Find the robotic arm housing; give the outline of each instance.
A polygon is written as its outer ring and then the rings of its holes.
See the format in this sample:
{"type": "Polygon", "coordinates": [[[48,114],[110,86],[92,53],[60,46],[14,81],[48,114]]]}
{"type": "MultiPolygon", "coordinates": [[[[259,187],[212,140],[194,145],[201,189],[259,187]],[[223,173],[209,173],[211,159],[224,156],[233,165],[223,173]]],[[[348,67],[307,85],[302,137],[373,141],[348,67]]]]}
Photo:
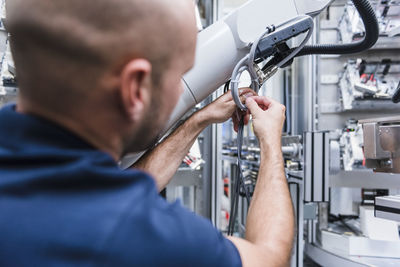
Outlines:
{"type": "MultiPolygon", "coordinates": [[[[275,51],[282,43],[259,40],[268,27],[277,28],[272,25],[286,25],[277,37],[285,41],[307,30],[311,33],[313,24],[311,18],[321,13],[333,0],[280,0],[278,5],[275,0],[250,0],[227,16],[199,33],[196,53],[195,66],[182,79],[185,89],[166,126],[164,133],[169,129],[189,110],[229,80],[233,71],[240,61],[245,61],[246,55],[251,55],[254,42],[265,51],[275,51]],[[297,20],[296,28],[297,32],[290,35],[287,30],[297,20]]],[[[366,26],[366,35],[364,40],[350,44],[340,45],[325,45],[307,46],[300,50],[296,48],[287,52],[298,55],[321,54],[343,54],[363,51],[373,46],[379,37],[379,26],[374,11],[367,0],[352,0],[360,14],[366,26]]],[[[253,73],[253,82],[255,76],[261,77],[260,84],[274,74],[280,65],[276,65],[259,75],[260,71],[256,68],[257,74],[253,73]]],[[[129,155],[122,160],[121,167],[126,168],[132,165],[142,154],[129,155]]],[[[258,50],[255,56],[260,56],[258,50]]],[[[250,75],[253,68],[249,68],[250,75]]]]}
{"type": "MultiPolygon", "coordinates": [[[[181,97],[167,124],[164,132],[166,132],[188,111],[197,104],[201,102],[222,85],[228,81],[237,63],[250,52],[251,45],[266,29],[269,25],[277,25],[290,20],[300,15],[306,15],[315,16],[321,13],[333,0],[280,0],[278,5],[275,0],[249,0],[245,4],[204,30],[198,34],[195,63],[194,67],[181,79],[184,86],[184,92],[181,97]]],[[[121,168],[128,168],[144,153],[127,155],[121,162],[121,168]]]]}
{"type": "Polygon", "coordinates": [[[281,0],[278,5],[275,0],[252,0],[237,9],[219,21],[199,33],[198,40],[195,64],[192,70],[183,77],[183,81],[185,90],[167,125],[167,130],[191,108],[202,101],[223,84],[230,79],[233,70],[237,64],[244,56],[250,52],[251,45],[266,29],[269,25],[278,25],[304,14],[312,16],[320,14],[333,0],[281,0]]]}

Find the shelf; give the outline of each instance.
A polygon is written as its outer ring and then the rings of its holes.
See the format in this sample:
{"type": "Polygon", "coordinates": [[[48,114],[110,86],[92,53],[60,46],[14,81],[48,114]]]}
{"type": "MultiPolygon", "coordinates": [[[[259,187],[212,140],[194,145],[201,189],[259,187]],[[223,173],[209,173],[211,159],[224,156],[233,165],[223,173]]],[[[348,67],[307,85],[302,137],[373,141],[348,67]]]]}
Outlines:
{"type": "Polygon", "coordinates": [[[382,189],[389,188],[400,188],[400,174],[380,173],[375,173],[371,170],[356,170],[354,171],[342,171],[335,175],[330,175],[330,186],[333,187],[363,188],[369,188],[374,189],[378,188],[382,189]]]}
{"type": "Polygon", "coordinates": [[[335,267],[339,266],[344,267],[350,267],[373,266],[400,266],[400,259],[388,258],[364,257],[343,255],[341,254],[337,254],[322,248],[318,245],[306,243],[305,246],[305,253],[314,261],[322,266],[327,267],[335,267]]]}
{"type": "Polygon", "coordinates": [[[394,103],[390,100],[364,100],[360,101],[354,101],[353,104],[353,109],[343,109],[340,105],[336,104],[332,105],[321,105],[320,110],[321,114],[331,114],[348,112],[367,111],[389,111],[387,110],[394,111],[400,111],[400,104],[396,104],[394,103]]]}
{"type": "Polygon", "coordinates": [[[400,49],[400,37],[379,37],[378,41],[377,42],[370,50],[379,50],[400,49]]]}

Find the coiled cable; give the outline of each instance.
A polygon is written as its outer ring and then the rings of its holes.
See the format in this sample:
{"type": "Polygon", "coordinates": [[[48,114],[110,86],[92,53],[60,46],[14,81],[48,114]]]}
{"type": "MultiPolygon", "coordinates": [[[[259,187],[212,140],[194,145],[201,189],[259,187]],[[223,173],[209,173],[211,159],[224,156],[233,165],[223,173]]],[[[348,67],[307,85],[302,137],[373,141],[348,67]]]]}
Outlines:
{"type": "MultiPolygon", "coordinates": [[[[250,75],[251,79],[251,88],[257,93],[264,82],[268,80],[278,69],[282,67],[291,60],[304,48],[311,37],[314,29],[314,25],[312,24],[301,44],[296,48],[295,48],[286,56],[274,66],[268,73],[263,73],[264,77],[260,79],[260,77],[255,68],[259,67],[255,63],[255,57],[258,45],[262,39],[273,31],[276,27],[268,27],[266,31],[258,37],[254,43],[253,43],[249,53],[237,63],[232,73],[231,81],[231,85],[232,95],[235,102],[238,107],[243,111],[247,110],[247,108],[241,101],[239,95],[239,85],[241,76],[244,71],[248,71],[250,75]]],[[[297,19],[309,17],[310,16],[305,15],[295,18],[297,19]]],[[[280,28],[283,24],[279,26],[280,28]]]]}
{"type": "Polygon", "coordinates": [[[363,40],[358,41],[348,44],[325,44],[309,45],[304,47],[295,57],[301,56],[319,54],[352,54],[361,52],[366,50],[370,48],[375,45],[379,37],[379,24],[375,12],[373,8],[368,0],[351,0],[359,13],[364,25],[365,29],[365,35],[363,40]]]}
{"type": "Polygon", "coordinates": [[[242,162],[242,148],[244,125],[244,116],[241,116],[238,129],[237,140],[237,162],[236,177],[234,185],[234,190],[232,195],[231,208],[231,212],[229,220],[228,231],[228,235],[232,235],[234,233],[235,221],[237,216],[239,196],[240,192],[240,187],[245,194],[247,202],[248,208],[250,205],[251,197],[247,187],[245,185],[245,180],[243,175],[242,162]]]}
{"type": "MultiPolygon", "coordinates": [[[[308,32],[306,37],[298,47],[291,50],[288,56],[275,65],[275,69],[282,67],[295,57],[318,54],[350,54],[362,52],[374,46],[379,37],[379,24],[374,10],[368,0],[352,0],[363,22],[365,29],[365,35],[363,40],[347,44],[329,44],[305,45],[311,37],[312,29],[308,32]]],[[[248,109],[241,102],[239,96],[239,81],[242,73],[248,70],[252,79],[252,87],[257,93],[260,87],[258,76],[254,69],[254,60],[255,54],[259,41],[272,31],[269,27],[256,41],[251,48],[250,53],[237,64],[233,72],[231,80],[231,87],[234,100],[238,107],[242,110],[248,109]]],[[[248,204],[250,206],[250,198],[248,190],[245,186],[242,172],[241,149],[243,140],[244,118],[243,115],[240,120],[237,138],[238,154],[238,163],[237,173],[232,198],[231,207],[231,211],[228,228],[228,235],[232,235],[234,231],[235,222],[237,214],[240,187],[242,186],[245,193],[248,204]]]]}

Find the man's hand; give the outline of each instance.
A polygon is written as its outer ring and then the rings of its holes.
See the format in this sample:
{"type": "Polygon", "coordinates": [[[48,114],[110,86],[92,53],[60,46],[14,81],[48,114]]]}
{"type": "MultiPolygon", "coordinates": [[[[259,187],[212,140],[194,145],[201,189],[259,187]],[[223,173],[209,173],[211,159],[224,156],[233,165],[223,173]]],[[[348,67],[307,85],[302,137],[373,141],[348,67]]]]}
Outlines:
{"type": "MultiPolygon", "coordinates": [[[[240,119],[240,115],[245,115],[245,124],[247,124],[249,120],[249,112],[244,113],[238,110],[230,91],[229,91],[223,95],[210,104],[205,107],[199,111],[197,115],[202,118],[200,120],[204,122],[204,124],[209,125],[213,123],[221,123],[226,121],[232,117],[234,123],[234,127],[237,132],[238,123],[240,119]]],[[[243,103],[245,99],[252,96],[255,96],[256,94],[252,89],[248,88],[241,88],[240,91],[240,97],[243,103]]]]}
{"type": "Polygon", "coordinates": [[[253,126],[255,134],[259,140],[261,145],[266,142],[266,144],[271,145],[280,145],[281,141],[282,128],[284,124],[285,118],[285,106],[279,103],[272,99],[266,97],[258,96],[254,96],[246,99],[246,104],[252,116],[253,122],[253,126]]]}
{"type": "MultiPolygon", "coordinates": [[[[162,190],[169,182],[175,173],[183,159],[198,136],[209,124],[223,122],[227,120],[234,114],[236,115],[236,106],[230,92],[228,92],[201,110],[197,112],[180,126],[167,138],[160,144],[152,150],[147,152],[139,161],[135,163],[134,167],[141,169],[153,175],[156,181],[159,190],[162,190]]],[[[257,95],[253,90],[247,88],[241,89],[240,93],[243,103],[246,97],[257,95]]],[[[249,116],[247,113],[246,120],[247,124],[249,116]]]]}
{"type": "Polygon", "coordinates": [[[288,266],[290,261],[291,251],[293,243],[295,225],[293,208],[289,190],[284,170],[284,164],[281,149],[281,137],[283,125],[285,118],[285,107],[274,100],[265,97],[255,96],[246,99],[246,105],[250,112],[253,118],[253,125],[254,131],[260,142],[261,154],[257,183],[248,213],[246,224],[246,231],[245,240],[234,237],[227,237],[234,243],[238,249],[242,260],[243,266],[288,266]]]}

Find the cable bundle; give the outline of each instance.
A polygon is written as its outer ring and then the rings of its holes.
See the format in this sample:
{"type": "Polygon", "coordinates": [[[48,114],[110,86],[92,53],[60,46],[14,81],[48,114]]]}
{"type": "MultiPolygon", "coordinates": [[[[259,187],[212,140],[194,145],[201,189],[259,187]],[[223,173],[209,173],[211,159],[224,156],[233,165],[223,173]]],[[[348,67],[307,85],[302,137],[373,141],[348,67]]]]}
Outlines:
{"type": "Polygon", "coordinates": [[[248,189],[245,185],[245,181],[243,176],[242,165],[242,146],[243,140],[244,120],[244,116],[241,116],[238,129],[237,140],[237,162],[236,179],[234,182],[234,189],[231,198],[231,212],[229,220],[228,231],[228,235],[233,235],[234,231],[237,214],[240,191],[241,188],[243,193],[245,191],[245,196],[249,207],[251,199],[248,189]]]}

